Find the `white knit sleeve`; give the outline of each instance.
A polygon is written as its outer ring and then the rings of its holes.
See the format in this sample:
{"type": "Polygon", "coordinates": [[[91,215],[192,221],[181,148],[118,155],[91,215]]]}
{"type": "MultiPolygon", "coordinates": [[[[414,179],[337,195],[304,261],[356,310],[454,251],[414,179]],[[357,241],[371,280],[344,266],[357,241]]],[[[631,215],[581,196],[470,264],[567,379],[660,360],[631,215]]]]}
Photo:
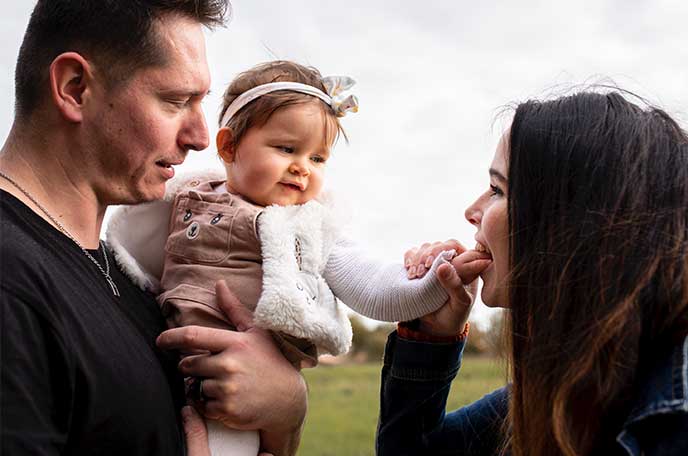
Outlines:
{"type": "Polygon", "coordinates": [[[363,252],[350,242],[340,241],[333,248],[329,256],[323,275],[332,291],[342,302],[355,311],[369,318],[384,321],[408,321],[430,313],[440,308],[449,297],[440,284],[436,274],[437,267],[452,257],[454,252],[445,252],[436,259],[431,268],[422,279],[409,280],[403,264],[385,264],[367,257],[363,252]]]}

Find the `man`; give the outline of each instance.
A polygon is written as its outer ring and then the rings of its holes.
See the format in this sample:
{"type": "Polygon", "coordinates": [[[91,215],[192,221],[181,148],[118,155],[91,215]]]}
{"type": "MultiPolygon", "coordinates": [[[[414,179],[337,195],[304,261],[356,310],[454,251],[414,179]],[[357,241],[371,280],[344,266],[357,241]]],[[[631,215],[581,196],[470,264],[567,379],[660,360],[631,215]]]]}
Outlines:
{"type": "MultiPolygon", "coordinates": [[[[1,454],[63,454],[172,455],[185,453],[180,411],[185,400],[176,358],[156,346],[156,339],[165,326],[153,298],[138,290],[120,271],[98,237],[107,205],[140,203],[161,197],[175,165],[182,164],[188,151],[207,148],[208,134],[200,104],[210,86],[202,27],[222,24],[228,0],[39,0],[29,22],[17,63],[15,121],[0,155],[0,335],[1,339],[0,434],[1,454]]],[[[205,377],[219,393],[199,407],[209,416],[241,429],[260,429],[263,448],[275,454],[294,454],[307,406],[304,381],[283,358],[267,334],[251,326],[251,320],[221,284],[218,288],[220,300],[244,332],[236,333],[194,327],[169,330],[157,340],[161,347],[184,350],[201,349],[212,353],[201,366],[183,364],[184,375],[205,377]],[[265,376],[264,365],[274,366],[265,376]]],[[[194,416],[186,408],[184,421],[194,416]]]]}

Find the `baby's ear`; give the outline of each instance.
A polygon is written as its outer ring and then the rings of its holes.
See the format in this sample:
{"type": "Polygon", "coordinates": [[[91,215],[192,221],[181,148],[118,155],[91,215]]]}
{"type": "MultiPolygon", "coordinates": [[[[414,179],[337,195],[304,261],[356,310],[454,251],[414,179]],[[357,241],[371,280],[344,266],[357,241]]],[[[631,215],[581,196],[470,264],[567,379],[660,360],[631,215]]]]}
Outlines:
{"type": "Polygon", "coordinates": [[[216,142],[218,154],[224,162],[229,164],[233,162],[235,158],[235,149],[233,145],[233,134],[232,130],[228,127],[222,127],[218,132],[216,138],[216,142]]]}

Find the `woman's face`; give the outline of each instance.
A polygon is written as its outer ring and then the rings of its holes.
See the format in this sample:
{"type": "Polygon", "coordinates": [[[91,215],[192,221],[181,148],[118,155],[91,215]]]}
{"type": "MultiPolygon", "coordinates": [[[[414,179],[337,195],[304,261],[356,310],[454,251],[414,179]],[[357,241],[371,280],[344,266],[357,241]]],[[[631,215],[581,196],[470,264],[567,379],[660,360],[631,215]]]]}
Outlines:
{"type": "Polygon", "coordinates": [[[493,261],[480,275],[483,281],[481,296],[483,302],[490,307],[509,307],[507,288],[507,276],[509,272],[507,197],[507,177],[508,173],[507,160],[508,134],[504,134],[497,147],[489,170],[490,182],[489,189],[485,192],[470,206],[466,209],[465,218],[478,229],[475,237],[476,243],[476,250],[485,251],[491,255],[493,261]]]}

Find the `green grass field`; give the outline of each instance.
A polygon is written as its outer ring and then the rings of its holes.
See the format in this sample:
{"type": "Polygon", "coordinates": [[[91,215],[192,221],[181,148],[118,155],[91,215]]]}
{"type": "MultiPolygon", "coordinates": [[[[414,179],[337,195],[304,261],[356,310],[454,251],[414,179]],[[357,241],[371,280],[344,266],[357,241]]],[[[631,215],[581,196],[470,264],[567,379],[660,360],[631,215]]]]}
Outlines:
{"type": "MultiPolygon", "coordinates": [[[[374,441],[379,402],[380,364],[365,364],[363,365],[324,366],[303,371],[309,386],[309,400],[310,406],[299,455],[304,456],[361,456],[374,454],[374,441]]],[[[449,399],[450,410],[472,402],[505,383],[504,365],[499,361],[487,358],[464,357],[461,370],[454,383],[449,399]]]]}

